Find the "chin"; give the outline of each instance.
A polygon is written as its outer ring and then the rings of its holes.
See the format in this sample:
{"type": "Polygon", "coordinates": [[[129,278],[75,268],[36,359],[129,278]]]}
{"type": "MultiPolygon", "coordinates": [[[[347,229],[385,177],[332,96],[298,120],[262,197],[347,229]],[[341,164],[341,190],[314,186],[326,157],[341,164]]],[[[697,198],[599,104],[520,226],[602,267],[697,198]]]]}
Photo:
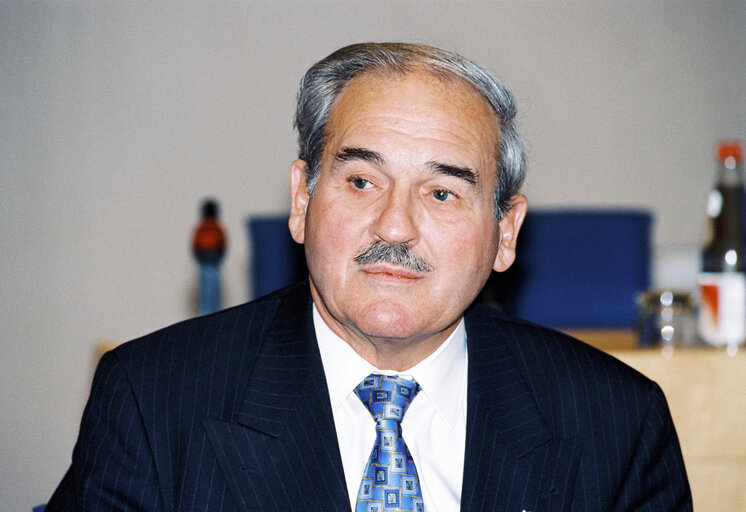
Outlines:
{"type": "Polygon", "coordinates": [[[415,328],[413,319],[408,313],[402,305],[391,303],[385,304],[378,304],[372,307],[367,308],[362,313],[360,322],[358,327],[368,336],[380,338],[407,338],[415,334],[415,328]]]}

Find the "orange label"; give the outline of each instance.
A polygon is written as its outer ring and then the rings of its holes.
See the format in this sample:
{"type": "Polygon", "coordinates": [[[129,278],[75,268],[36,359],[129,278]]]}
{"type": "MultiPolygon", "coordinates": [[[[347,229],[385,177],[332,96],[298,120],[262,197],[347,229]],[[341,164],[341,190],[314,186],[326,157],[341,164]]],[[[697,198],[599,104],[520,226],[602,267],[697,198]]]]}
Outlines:
{"type": "Polygon", "coordinates": [[[705,284],[700,286],[701,299],[702,303],[707,305],[707,308],[715,321],[718,317],[719,289],[717,285],[705,284]]]}

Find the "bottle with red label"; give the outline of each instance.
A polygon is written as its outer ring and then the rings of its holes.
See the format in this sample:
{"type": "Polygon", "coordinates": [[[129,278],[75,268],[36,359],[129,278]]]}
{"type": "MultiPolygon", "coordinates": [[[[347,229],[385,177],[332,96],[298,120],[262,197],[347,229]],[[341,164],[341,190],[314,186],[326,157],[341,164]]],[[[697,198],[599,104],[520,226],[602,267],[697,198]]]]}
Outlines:
{"type": "Polygon", "coordinates": [[[707,224],[701,256],[701,271],[698,278],[700,306],[698,327],[701,339],[709,345],[726,346],[733,350],[746,339],[746,252],[744,244],[746,240],[744,233],[746,213],[746,194],[744,190],[742,145],[736,141],[723,141],[717,147],[718,173],[716,182],[708,197],[707,206],[707,224]]]}
{"type": "Polygon", "coordinates": [[[203,202],[201,220],[194,232],[192,244],[192,251],[199,265],[199,314],[203,315],[218,311],[222,306],[222,295],[220,265],[226,250],[226,236],[222,225],[219,220],[219,211],[217,201],[209,199],[203,202]]]}

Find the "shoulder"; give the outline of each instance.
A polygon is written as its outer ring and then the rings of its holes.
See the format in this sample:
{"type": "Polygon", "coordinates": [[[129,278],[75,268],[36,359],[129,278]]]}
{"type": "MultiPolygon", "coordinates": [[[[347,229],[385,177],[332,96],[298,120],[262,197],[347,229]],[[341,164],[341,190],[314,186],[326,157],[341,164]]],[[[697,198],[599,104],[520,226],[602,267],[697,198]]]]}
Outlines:
{"type": "Polygon", "coordinates": [[[248,349],[263,337],[275,318],[284,314],[296,304],[305,302],[306,288],[302,283],[290,287],[284,288],[259,299],[211,314],[182,321],[123,344],[113,350],[122,361],[149,360],[161,353],[174,353],[193,354],[208,351],[242,351],[248,349]]]}
{"type": "Polygon", "coordinates": [[[299,284],[281,290],[257,300],[212,314],[183,321],[124,344],[105,355],[101,363],[101,367],[114,367],[125,376],[135,396],[144,401],[154,401],[151,405],[156,409],[167,406],[172,398],[201,400],[206,397],[239,396],[247,382],[263,341],[269,331],[286,318],[301,315],[300,311],[310,310],[307,285],[299,284]]]}
{"type": "Polygon", "coordinates": [[[622,366],[637,373],[610,355],[586,343],[554,329],[529,322],[500,312],[487,306],[477,305],[469,310],[466,315],[467,331],[490,334],[488,343],[506,343],[522,360],[539,362],[543,364],[549,363],[559,356],[597,360],[599,365],[622,366]]]}
{"type": "Polygon", "coordinates": [[[558,331],[508,316],[485,306],[477,306],[467,314],[467,333],[470,338],[473,332],[487,334],[474,350],[490,350],[489,344],[500,344],[509,356],[512,363],[518,366],[523,378],[532,391],[540,408],[551,418],[571,416],[584,417],[589,421],[600,415],[613,415],[616,411],[642,418],[650,404],[659,400],[661,393],[657,384],[613,356],[558,331]]]}

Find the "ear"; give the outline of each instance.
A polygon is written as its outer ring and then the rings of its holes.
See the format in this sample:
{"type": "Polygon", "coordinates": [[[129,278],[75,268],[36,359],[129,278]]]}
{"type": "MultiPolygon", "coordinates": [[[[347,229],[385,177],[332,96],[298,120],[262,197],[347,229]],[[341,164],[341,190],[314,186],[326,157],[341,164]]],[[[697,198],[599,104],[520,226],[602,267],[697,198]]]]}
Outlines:
{"type": "Polygon", "coordinates": [[[290,173],[291,193],[291,205],[289,222],[288,224],[292,238],[299,244],[303,244],[305,236],[305,217],[310,197],[307,190],[306,173],[307,163],[302,160],[295,160],[291,165],[290,173]]]}
{"type": "Polygon", "coordinates": [[[516,248],[517,238],[525,216],[527,208],[527,201],[525,196],[521,194],[516,194],[511,199],[511,208],[499,222],[499,240],[498,251],[494,262],[493,269],[498,272],[502,272],[508,269],[514,261],[516,256],[516,248]]]}

